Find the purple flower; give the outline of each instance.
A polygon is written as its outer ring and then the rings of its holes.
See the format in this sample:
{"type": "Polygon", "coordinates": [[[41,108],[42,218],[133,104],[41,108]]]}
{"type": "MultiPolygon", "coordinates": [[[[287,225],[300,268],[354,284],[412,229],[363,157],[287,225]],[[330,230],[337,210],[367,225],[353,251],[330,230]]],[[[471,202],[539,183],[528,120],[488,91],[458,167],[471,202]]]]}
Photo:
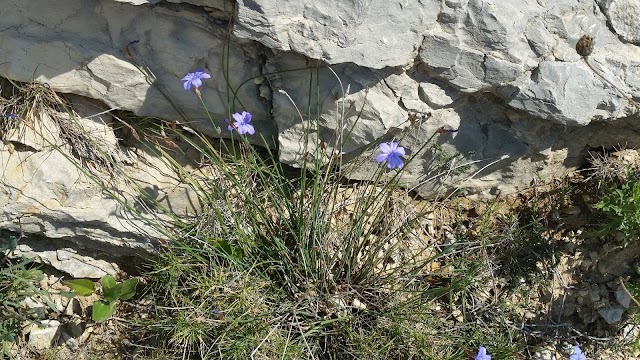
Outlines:
{"type": "Polygon", "coordinates": [[[211,77],[210,75],[206,73],[201,69],[200,69],[188,74],[180,80],[185,81],[184,85],[184,89],[188,91],[193,85],[197,89],[203,85],[201,79],[207,79],[211,77]]]}
{"type": "Polygon", "coordinates": [[[235,121],[231,123],[228,118],[224,120],[229,123],[228,130],[231,131],[234,129],[240,134],[245,134],[254,135],[255,131],[254,127],[250,124],[252,116],[249,112],[243,111],[242,114],[234,113],[232,116],[235,121]]]}
{"type": "Polygon", "coordinates": [[[387,167],[390,169],[398,168],[399,169],[403,167],[404,163],[401,157],[405,155],[405,149],[400,146],[399,147],[397,142],[392,142],[388,143],[383,143],[379,145],[381,152],[377,155],[375,159],[377,163],[387,162],[387,167]]]}
{"type": "Polygon", "coordinates": [[[7,113],[5,117],[8,119],[18,119],[18,116],[15,114],[11,113],[7,113]]]}
{"type": "Polygon", "coordinates": [[[573,354],[570,355],[570,360],[586,360],[586,356],[585,355],[582,351],[578,345],[574,345],[573,348],[573,354]]]}
{"type": "Polygon", "coordinates": [[[491,360],[491,356],[487,354],[487,351],[485,347],[483,346],[479,346],[478,353],[479,354],[475,355],[474,360],[491,360]]]}

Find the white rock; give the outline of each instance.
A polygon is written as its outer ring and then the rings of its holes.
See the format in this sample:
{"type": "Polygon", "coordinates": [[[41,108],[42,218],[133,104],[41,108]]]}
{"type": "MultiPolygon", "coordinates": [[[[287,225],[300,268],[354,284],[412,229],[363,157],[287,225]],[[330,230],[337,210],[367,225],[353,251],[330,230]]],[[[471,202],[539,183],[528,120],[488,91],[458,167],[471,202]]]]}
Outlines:
{"type": "Polygon", "coordinates": [[[347,305],[343,297],[339,295],[335,295],[333,296],[332,297],[332,305],[340,309],[343,309],[347,307],[347,305]]]}
{"type": "Polygon", "coordinates": [[[385,82],[402,103],[404,109],[414,112],[423,113],[429,113],[431,109],[428,104],[421,100],[419,94],[419,89],[420,85],[416,80],[412,79],[405,73],[399,75],[391,74],[385,80],[385,82]]]}
{"type": "Polygon", "coordinates": [[[446,90],[439,86],[433,83],[423,82],[418,85],[421,93],[428,105],[434,108],[439,108],[447,106],[453,103],[454,99],[448,94],[446,90]]]}
{"type": "Polygon", "coordinates": [[[108,274],[114,276],[118,275],[119,269],[115,263],[110,263],[103,260],[97,260],[90,257],[77,254],[77,251],[70,248],[54,250],[46,250],[38,249],[39,251],[34,250],[28,244],[20,244],[17,249],[16,254],[31,258],[36,258],[36,261],[52,266],[58,270],[67,273],[75,278],[86,278],[97,279],[108,274]]]}
{"type": "Polygon", "coordinates": [[[68,334],[64,331],[62,331],[60,337],[65,344],[65,345],[71,349],[76,349],[79,345],[78,341],[75,338],[68,334]]]}
{"type": "Polygon", "coordinates": [[[605,12],[612,26],[615,30],[617,34],[627,41],[638,43],[640,43],[640,4],[635,0],[606,0],[601,2],[604,4],[605,12]]]}
{"type": "Polygon", "coordinates": [[[60,323],[56,320],[43,320],[40,325],[36,324],[33,324],[29,335],[28,345],[40,350],[46,350],[50,348],[55,342],[58,338],[60,334],[60,323]]]}
{"type": "Polygon", "coordinates": [[[531,355],[531,359],[534,360],[556,360],[557,358],[555,354],[555,351],[551,349],[543,349],[536,351],[531,355]]]}
{"type": "Polygon", "coordinates": [[[324,59],[333,64],[349,62],[375,69],[404,65],[412,61],[416,54],[421,37],[427,24],[435,23],[439,8],[439,1],[427,0],[419,4],[406,1],[390,3],[385,0],[374,0],[366,2],[331,2],[308,0],[239,0],[235,32],[239,37],[258,41],[270,48],[297,52],[314,59],[324,59]]]}
{"type": "Polygon", "coordinates": [[[537,76],[530,81],[523,82],[517,95],[512,98],[508,105],[524,110],[540,118],[553,120],[565,125],[588,125],[591,121],[608,117],[613,112],[619,113],[628,105],[624,99],[614,92],[609,91],[584,63],[577,67],[576,64],[545,61],[541,63],[538,69],[537,76]],[[557,86],[558,82],[566,85],[562,87],[557,86]],[[602,107],[603,102],[607,103],[607,107],[602,107]]]}
{"type": "Polygon", "coordinates": [[[622,341],[626,343],[636,341],[636,340],[640,334],[640,327],[634,324],[626,324],[620,331],[620,337],[622,341]]]}
{"type": "Polygon", "coordinates": [[[22,305],[31,310],[36,317],[36,319],[45,319],[46,315],[46,306],[40,302],[36,300],[31,297],[27,297],[22,301],[22,305]]]}
{"type": "Polygon", "coordinates": [[[70,300],[65,309],[65,315],[69,316],[78,315],[82,315],[83,310],[80,304],[80,303],[76,297],[75,297],[71,299],[70,300]]]}
{"type": "Polygon", "coordinates": [[[359,310],[364,310],[367,308],[366,304],[360,301],[359,299],[355,298],[354,298],[352,302],[352,307],[353,307],[359,310]]]}

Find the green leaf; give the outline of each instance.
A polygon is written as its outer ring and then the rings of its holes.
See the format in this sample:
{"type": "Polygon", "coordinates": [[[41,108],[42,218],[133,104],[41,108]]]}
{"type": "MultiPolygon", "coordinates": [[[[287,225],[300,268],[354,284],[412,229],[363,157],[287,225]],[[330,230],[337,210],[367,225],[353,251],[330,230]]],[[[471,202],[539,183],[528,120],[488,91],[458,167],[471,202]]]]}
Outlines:
{"type": "Polygon", "coordinates": [[[73,291],[62,291],[58,294],[66,298],[71,299],[76,296],[76,293],[73,291]]]}
{"type": "Polygon", "coordinates": [[[118,299],[119,293],[119,287],[114,278],[109,275],[104,275],[101,280],[103,297],[109,302],[114,302],[118,299]]]}
{"type": "Polygon", "coordinates": [[[11,333],[7,332],[3,332],[0,338],[1,341],[14,342],[15,340],[14,336],[11,333]]]}
{"type": "Polygon", "coordinates": [[[120,286],[118,297],[123,300],[127,300],[134,296],[136,292],[136,287],[140,279],[136,278],[131,278],[121,283],[120,286]]]}
{"type": "Polygon", "coordinates": [[[9,251],[13,251],[17,248],[17,244],[18,238],[16,237],[10,236],[6,241],[6,245],[4,244],[0,245],[0,252],[9,251]]]}
{"type": "Polygon", "coordinates": [[[106,302],[114,302],[118,299],[120,290],[120,284],[115,287],[106,289],[103,290],[103,296],[106,302]]]}
{"type": "Polygon", "coordinates": [[[105,288],[110,289],[115,287],[117,284],[117,283],[114,278],[110,275],[106,275],[101,278],[101,282],[104,289],[105,288]]]}
{"type": "Polygon", "coordinates": [[[54,311],[58,313],[62,312],[61,311],[51,300],[48,296],[45,296],[44,299],[45,303],[54,311]]]}
{"type": "Polygon", "coordinates": [[[242,261],[243,253],[241,249],[230,244],[227,240],[219,238],[211,238],[207,240],[212,244],[213,248],[225,255],[237,261],[242,261]]]}
{"type": "Polygon", "coordinates": [[[77,279],[73,280],[67,280],[63,282],[77,294],[81,296],[87,296],[93,294],[95,290],[95,285],[93,281],[88,279],[77,279]]]}
{"type": "Polygon", "coordinates": [[[100,300],[93,303],[92,319],[97,322],[103,321],[109,318],[113,313],[115,309],[115,302],[107,302],[100,300]]]}

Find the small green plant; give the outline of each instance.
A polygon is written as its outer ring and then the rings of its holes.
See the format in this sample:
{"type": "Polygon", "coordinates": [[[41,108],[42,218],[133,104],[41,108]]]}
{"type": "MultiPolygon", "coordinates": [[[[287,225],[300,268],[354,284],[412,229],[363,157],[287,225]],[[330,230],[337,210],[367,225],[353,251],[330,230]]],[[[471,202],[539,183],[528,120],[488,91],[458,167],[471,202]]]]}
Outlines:
{"type": "MultiPolygon", "coordinates": [[[[113,277],[109,275],[105,275],[101,279],[103,299],[97,301],[93,304],[92,319],[97,322],[103,321],[109,318],[114,312],[117,300],[127,300],[134,296],[136,292],[136,287],[139,281],[139,278],[131,278],[118,284],[113,277]]],[[[84,296],[89,296],[95,292],[95,283],[88,279],[65,280],[65,284],[71,288],[77,295],[84,296]]]]}
{"type": "Polygon", "coordinates": [[[630,172],[625,183],[619,188],[610,189],[602,198],[602,199],[592,207],[602,210],[608,217],[608,221],[602,230],[602,234],[608,234],[614,231],[620,231],[623,235],[623,245],[627,246],[629,242],[638,239],[640,232],[640,181],[637,180],[633,173],[630,172]]]}
{"type": "MultiPolygon", "coordinates": [[[[434,132],[424,146],[406,155],[401,134],[378,145],[378,152],[354,161],[379,165],[368,182],[348,187],[343,186],[342,179],[349,168],[338,167],[339,156],[327,156],[319,139],[307,139],[313,146],[304,151],[309,160],[299,171],[289,171],[282,164],[269,160],[277,157],[267,148],[260,150],[249,143],[262,135],[251,123],[252,116],[247,110],[231,114],[222,122],[234,136],[228,143],[212,144],[208,138],[198,133],[186,134],[176,131],[175,138],[193,147],[213,168],[200,170],[202,174],[215,173],[216,178],[189,171],[167,152],[157,149],[158,156],[169,163],[200,197],[201,211],[193,220],[183,222],[181,231],[171,237],[171,248],[162,254],[147,274],[149,295],[157,305],[153,321],[140,319],[142,337],[148,338],[151,331],[170,353],[208,358],[223,354],[230,358],[429,358],[434,303],[441,301],[445,304],[466,303],[476,290],[473,279],[478,273],[473,265],[466,262],[437,275],[428,270],[434,261],[451,254],[458,246],[445,245],[437,251],[421,237],[424,212],[411,205],[411,195],[398,189],[403,169],[418,154],[424,154],[439,132],[434,132]]],[[[201,79],[209,79],[201,70],[184,76],[185,90],[191,90],[202,100],[201,79]]],[[[310,113],[304,120],[317,121],[310,113]]],[[[443,163],[453,159],[445,157],[443,163]]]]}
{"type": "Polygon", "coordinates": [[[13,258],[9,256],[16,248],[18,242],[23,235],[3,237],[0,241],[0,355],[9,356],[10,346],[15,341],[26,321],[33,321],[35,309],[25,309],[21,302],[28,298],[38,298],[55,311],[59,311],[52,302],[47,291],[39,288],[39,282],[45,278],[43,272],[35,266],[32,260],[23,257],[13,258]]]}
{"type": "Polygon", "coordinates": [[[23,259],[19,262],[12,265],[3,265],[0,271],[0,353],[7,356],[11,344],[20,331],[22,322],[30,319],[30,311],[25,309],[19,304],[28,297],[40,295],[44,291],[37,288],[37,284],[42,280],[43,276],[42,272],[38,269],[30,268],[31,260],[27,259],[23,259]]]}

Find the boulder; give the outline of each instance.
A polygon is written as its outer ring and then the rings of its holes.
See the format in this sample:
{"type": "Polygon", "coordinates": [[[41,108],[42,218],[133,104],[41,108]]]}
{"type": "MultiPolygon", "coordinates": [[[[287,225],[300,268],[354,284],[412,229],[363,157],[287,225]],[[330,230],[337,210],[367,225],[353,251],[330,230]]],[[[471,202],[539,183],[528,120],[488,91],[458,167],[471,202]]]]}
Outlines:
{"type": "Polygon", "coordinates": [[[43,320],[38,324],[32,324],[30,330],[28,331],[29,335],[28,345],[40,350],[47,350],[52,347],[60,336],[60,322],[56,320],[43,320]]]}

